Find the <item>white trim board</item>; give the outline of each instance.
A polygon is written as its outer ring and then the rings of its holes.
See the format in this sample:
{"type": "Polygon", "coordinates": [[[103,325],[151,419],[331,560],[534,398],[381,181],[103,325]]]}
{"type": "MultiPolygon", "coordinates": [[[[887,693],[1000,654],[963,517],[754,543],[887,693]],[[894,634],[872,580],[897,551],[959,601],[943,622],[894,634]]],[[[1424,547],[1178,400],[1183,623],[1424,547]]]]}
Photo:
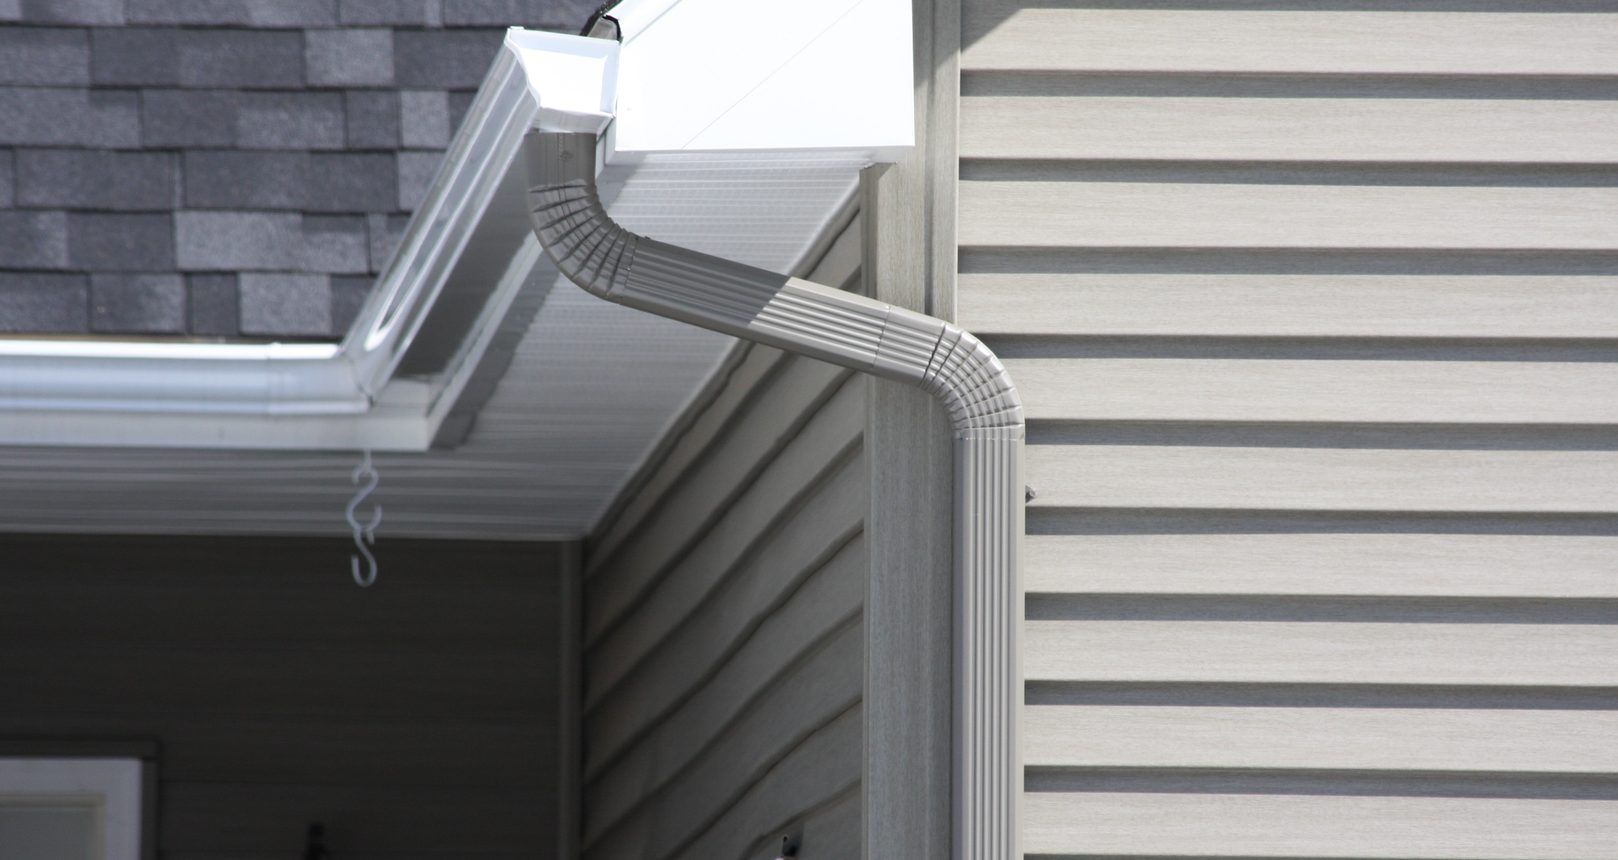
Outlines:
{"type": "Polygon", "coordinates": [[[142,844],[142,796],[143,784],[142,761],[131,758],[0,758],[0,805],[11,799],[28,804],[52,801],[75,806],[89,806],[97,810],[103,860],[140,860],[142,844]]]}

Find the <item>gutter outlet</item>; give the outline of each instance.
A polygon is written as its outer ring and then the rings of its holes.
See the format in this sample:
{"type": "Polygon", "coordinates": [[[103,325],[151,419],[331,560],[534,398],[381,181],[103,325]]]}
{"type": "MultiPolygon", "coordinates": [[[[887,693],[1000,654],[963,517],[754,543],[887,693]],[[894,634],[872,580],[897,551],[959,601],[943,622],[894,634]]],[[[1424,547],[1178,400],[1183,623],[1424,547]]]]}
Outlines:
{"type": "Polygon", "coordinates": [[[1019,561],[1025,502],[1022,475],[1023,411],[1015,388],[999,359],[973,335],[949,322],[836,289],[675,246],[632,233],[610,220],[595,187],[597,135],[535,130],[525,138],[531,222],[545,252],[567,279],[601,298],[661,316],[922,388],[938,399],[949,414],[955,435],[955,692],[954,857],[964,860],[1015,860],[1020,857],[1017,813],[1022,791],[1020,716],[1023,693],[1020,644],[1023,609],[1019,561]]]}

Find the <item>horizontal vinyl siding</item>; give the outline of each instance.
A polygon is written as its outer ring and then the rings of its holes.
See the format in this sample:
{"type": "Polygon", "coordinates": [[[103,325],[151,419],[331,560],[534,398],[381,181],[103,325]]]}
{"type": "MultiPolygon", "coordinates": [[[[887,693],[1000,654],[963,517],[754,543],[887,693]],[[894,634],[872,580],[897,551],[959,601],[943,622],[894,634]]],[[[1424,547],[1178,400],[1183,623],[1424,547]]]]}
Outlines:
{"type": "Polygon", "coordinates": [[[1199,3],[967,0],[963,18],[959,318],[1004,355],[1029,409],[1028,589],[1025,850],[1032,857],[1613,858],[1618,847],[1618,247],[1618,3],[1199,3]]]}
{"type": "MultiPolygon", "coordinates": [[[[805,860],[858,856],[862,759],[863,607],[867,562],[863,532],[869,490],[863,450],[864,382],[856,373],[763,347],[742,347],[587,545],[585,592],[583,855],[586,860],[774,859],[785,833],[802,833],[805,860]]],[[[859,221],[854,219],[811,277],[831,284],[849,283],[857,272],[859,221]]]]}
{"type": "Polygon", "coordinates": [[[1321,162],[1442,165],[1449,163],[1505,165],[1553,161],[1570,165],[1609,165],[1618,155],[1618,143],[1609,132],[1618,119],[1618,105],[1598,100],[1451,99],[1421,98],[1366,100],[1349,106],[1334,98],[1154,98],[1076,95],[1068,97],[1030,96],[1014,100],[990,96],[971,96],[965,157],[1139,161],[1167,159],[1208,167],[1208,162],[1265,162],[1275,171],[1294,163],[1321,162]],[[1063,116],[1079,110],[1091,118],[1083,127],[1064,122],[1063,116]]]}
{"type": "Polygon", "coordinates": [[[1588,8],[1602,4],[1573,2],[1455,3],[1401,3],[1394,12],[1379,11],[1375,2],[1333,3],[1152,2],[1128,3],[1029,3],[1022,0],[967,0],[965,5],[962,66],[968,72],[1008,71],[1110,73],[1131,72],[1331,75],[1598,76],[1618,74],[1618,58],[1611,50],[1610,21],[1593,25],[1589,16],[1537,14],[1547,10],[1588,8]],[[1494,6],[1517,11],[1419,12],[1420,6],[1481,9],[1494,6]]]}
{"type": "Polygon", "coordinates": [[[1447,250],[1606,250],[1618,240],[1618,188],[1522,188],[1229,184],[1198,182],[1051,181],[1019,179],[962,182],[960,241],[967,246],[1037,248],[1221,248],[1447,250]]]}

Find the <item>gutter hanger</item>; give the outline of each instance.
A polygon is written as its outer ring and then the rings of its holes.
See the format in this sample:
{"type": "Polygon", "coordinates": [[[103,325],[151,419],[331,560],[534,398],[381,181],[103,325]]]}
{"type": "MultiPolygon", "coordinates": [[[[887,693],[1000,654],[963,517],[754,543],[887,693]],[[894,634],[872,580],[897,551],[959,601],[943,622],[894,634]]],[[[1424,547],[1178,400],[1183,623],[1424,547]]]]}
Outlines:
{"type": "Polygon", "coordinates": [[[546,253],[565,276],[593,295],[657,315],[916,386],[935,396],[948,411],[955,432],[954,557],[958,635],[955,649],[954,856],[963,860],[1013,860],[1020,857],[1018,810],[1023,787],[1020,745],[1022,596],[1018,566],[1025,504],[1022,474],[1023,411],[1015,389],[1001,362],[974,336],[951,323],[857,295],[638,236],[619,226],[606,213],[595,186],[598,135],[586,132],[531,130],[524,142],[532,226],[546,253]]]}

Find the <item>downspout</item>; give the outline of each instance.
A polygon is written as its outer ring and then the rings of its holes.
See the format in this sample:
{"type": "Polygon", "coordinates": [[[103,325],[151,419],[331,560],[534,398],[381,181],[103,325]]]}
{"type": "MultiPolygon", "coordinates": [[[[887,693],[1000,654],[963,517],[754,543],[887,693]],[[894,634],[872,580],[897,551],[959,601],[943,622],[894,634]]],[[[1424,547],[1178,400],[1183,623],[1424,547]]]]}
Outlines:
{"type": "Polygon", "coordinates": [[[1001,362],[975,336],[948,322],[853,294],[639,236],[613,223],[596,193],[596,134],[535,130],[524,139],[532,226],[546,253],[565,276],[585,290],[610,301],[747,340],[920,387],[940,400],[954,428],[954,565],[956,608],[954,731],[954,856],[963,860],[1014,860],[1020,857],[1018,815],[1022,785],[1020,738],[1022,597],[1019,560],[1025,501],[1022,475],[1023,413],[1017,393],[1001,362]]]}

